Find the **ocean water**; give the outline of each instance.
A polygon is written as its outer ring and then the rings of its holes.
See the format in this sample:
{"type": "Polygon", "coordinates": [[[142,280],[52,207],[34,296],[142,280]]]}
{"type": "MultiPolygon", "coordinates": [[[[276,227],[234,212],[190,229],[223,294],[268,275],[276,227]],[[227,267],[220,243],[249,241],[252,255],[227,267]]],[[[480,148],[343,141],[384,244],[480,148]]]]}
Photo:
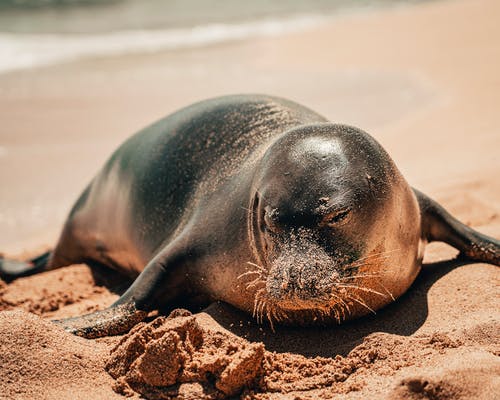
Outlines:
{"type": "Polygon", "coordinates": [[[247,1],[225,0],[0,0],[0,73],[22,68],[28,68],[56,63],[80,58],[146,52],[208,45],[227,41],[244,39],[257,36],[268,36],[306,29],[322,24],[340,13],[362,10],[369,8],[393,6],[425,0],[260,0],[247,1]]]}

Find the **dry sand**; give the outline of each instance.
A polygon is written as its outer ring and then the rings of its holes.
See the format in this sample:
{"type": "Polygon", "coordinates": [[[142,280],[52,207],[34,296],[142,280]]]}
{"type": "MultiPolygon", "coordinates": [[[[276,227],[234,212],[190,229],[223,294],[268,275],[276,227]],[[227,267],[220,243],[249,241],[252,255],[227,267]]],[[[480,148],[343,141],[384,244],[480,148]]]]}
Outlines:
{"type": "MultiPolygon", "coordinates": [[[[410,183],[442,202],[457,217],[487,234],[500,238],[500,45],[500,3],[495,0],[442,1],[438,2],[341,18],[317,30],[271,39],[261,39],[203,49],[85,61],[0,76],[0,144],[7,152],[0,156],[1,249],[12,254],[33,252],[54,242],[57,230],[74,198],[113,149],[137,129],[179,107],[199,99],[234,92],[263,92],[292,98],[319,111],[335,121],[354,124],[372,133],[387,149],[410,183]]],[[[438,262],[455,254],[449,247],[433,245],[426,254],[427,266],[407,293],[394,304],[372,316],[331,329],[277,329],[275,334],[224,304],[215,304],[194,317],[162,318],[140,326],[124,338],[108,338],[90,341],[67,334],[46,320],[84,313],[109,306],[123,289],[123,283],[105,271],[92,271],[82,264],[18,280],[10,285],[0,283],[0,322],[0,398],[122,398],[122,394],[156,397],[176,393],[188,399],[202,395],[223,396],[243,390],[243,396],[276,399],[315,398],[378,399],[493,399],[500,391],[498,269],[490,265],[438,262]],[[164,377],[156,376],[153,363],[166,372],[164,377]],[[165,357],[176,349],[177,358],[165,357]],[[181,384],[159,388],[174,381],[181,384]]]]}

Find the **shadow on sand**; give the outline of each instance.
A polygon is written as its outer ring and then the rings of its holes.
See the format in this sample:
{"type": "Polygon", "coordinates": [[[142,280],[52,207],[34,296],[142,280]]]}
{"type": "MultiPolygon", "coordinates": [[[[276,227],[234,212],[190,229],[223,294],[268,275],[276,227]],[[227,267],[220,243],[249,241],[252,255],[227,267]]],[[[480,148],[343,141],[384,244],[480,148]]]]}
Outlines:
{"type": "MultiPolygon", "coordinates": [[[[378,311],[376,315],[369,315],[357,320],[347,322],[339,326],[303,328],[284,327],[276,326],[276,331],[272,332],[268,325],[258,325],[252,317],[245,313],[240,311],[225,303],[213,303],[203,310],[222,326],[233,333],[250,341],[263,342],[269,351],[296,353],[309,357],[319,356],[326,357],[334,357],[338,355],[347,355],[351,350],[362,342],[364,338],[372,333],[379,332],[408,336],[412,334],[422,326],[428,315],[428,305],[427,296],[428,292],[435,282],[454,269],[474,262],[458,258],[450,260],[424,264],[421,272],[409,290],[396,301],[383,309],[378,311]]],[[[115,272],[111,273],[108,268],[93,264],[92,270],[96,283],[108,287],[111,291],[120,295],[128,288],[132,281],[128,278],[115,272]]],[[[162,314],[168,315],[170,308],[162,310],[162,314]]],[[[178,304],[173,307],[187,307],[182,304],[178,304]]]]}
{"type": "Polygon", "coordinates": [[[406,336],[410,335],[423,325],[428,315],[427,293],[434,283],[453,269],[472,262],[460,259],[424,264],[421,272],[412,286],[404,295],[395,302],[380,311],[375,315],[370,315],[338,326],[319,328],[302,328],[276,327],[275,334],[266,326],[257,325],[252,318],[228,305],[221,303],[213,304],[204,310],[225,328],[237,335],[252,341],[263,341],[268,351],[296,353],[309,357],[319,356],[326,357],[345,356],[355,347],[360,344],[367,335],[376,332],[382,332],[406,336]]]}

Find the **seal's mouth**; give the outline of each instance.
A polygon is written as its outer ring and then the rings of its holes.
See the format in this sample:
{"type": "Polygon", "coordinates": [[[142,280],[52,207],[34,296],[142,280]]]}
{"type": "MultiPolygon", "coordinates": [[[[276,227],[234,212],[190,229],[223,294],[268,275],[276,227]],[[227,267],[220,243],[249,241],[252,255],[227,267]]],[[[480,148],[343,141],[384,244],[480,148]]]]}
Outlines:
{"type": "Polygon", "coordinates": [[[289,248],[285,250],[273,261],[269,270],[260,270],[257,277],[248,285],[255,288],[255,297],[253,313],[258,322],[262,322],[266,317],[272,327],[274,322],[299,324],[321,323],[334,321],[340,323],[355,316],[359,316],[371,312],[376,312],[372,309],[384,299],[390,301],[395,299],[383,286],[374,290],[373,279],[378,280],[377,275],[364,271],[367,257],[355,261],[348,265],[341,264],[312,243],[308,248],[301,247],[289,248]],[[358,272],[351,274],[342,273],[346,270],[353,269],[358,272]]]}
{"type": "Polygon", "coordinates": [[[278,301],[284,302],[297,301],[301,303],[308,302],[315,302],[325,299],[341,278],[342,273],[339,263],[313,241],[308,240],[306,235],[292,233],[290,238],[282,248],[278,257],[272,261],[266,284],[266,289],[270,297],[278,301]]]}

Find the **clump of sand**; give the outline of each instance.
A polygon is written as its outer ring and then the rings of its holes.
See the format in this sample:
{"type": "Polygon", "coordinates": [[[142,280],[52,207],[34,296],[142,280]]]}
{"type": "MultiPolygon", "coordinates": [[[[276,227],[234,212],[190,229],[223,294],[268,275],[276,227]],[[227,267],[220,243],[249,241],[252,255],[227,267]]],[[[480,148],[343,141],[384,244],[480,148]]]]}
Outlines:
{"type": "Polygon", "coordinates": [[[120,341],[112,351],[105,368],[116,380],[114,390],[125,395],[139,394],[148,399],[176,398],[221,399],[236,395],[248,399],[261,399],[280,398],[285,395],[294,398],[329,398],[340,395],[350,398],[361,398],[371,392],[370,388],[372,384],[379,398],[396,399],[466,399],[479,398],[488,399],[500,382],[492,383],[491,378],[500,371],[500,362],[490,349],[478,348],[472,332],[436,332],[408,337],[380,332],[369,334],[345,356],[339,354],[334,357],[308,357],[295,353],[267,351],[263,343],[253,343],[226,330],[207,313],[192,315],[188,312],[176,310],[168,317],[160,317],[149,323],[141,323],[120,341]],[[467,366],[478,360],[480,368],[467,366]]]}
{"type": "Polygon", "coordinates": [[[258,386],[258,380],[262,376],[264,356],[264,346],[260,343],[251,343],[226,331],[205,315],[192,316],[189,312],[181,313],[177,311],[167,317],[159,317],[149,324],[141,323],[125,336],[111,352],[111,356],[106,364],[106,370],[118,381],[114,389],[121,393],[128,394],[133,390],[148,398],[188,397],[199,398],[224,398],[238,394],[244,390],[258,386]]]}

